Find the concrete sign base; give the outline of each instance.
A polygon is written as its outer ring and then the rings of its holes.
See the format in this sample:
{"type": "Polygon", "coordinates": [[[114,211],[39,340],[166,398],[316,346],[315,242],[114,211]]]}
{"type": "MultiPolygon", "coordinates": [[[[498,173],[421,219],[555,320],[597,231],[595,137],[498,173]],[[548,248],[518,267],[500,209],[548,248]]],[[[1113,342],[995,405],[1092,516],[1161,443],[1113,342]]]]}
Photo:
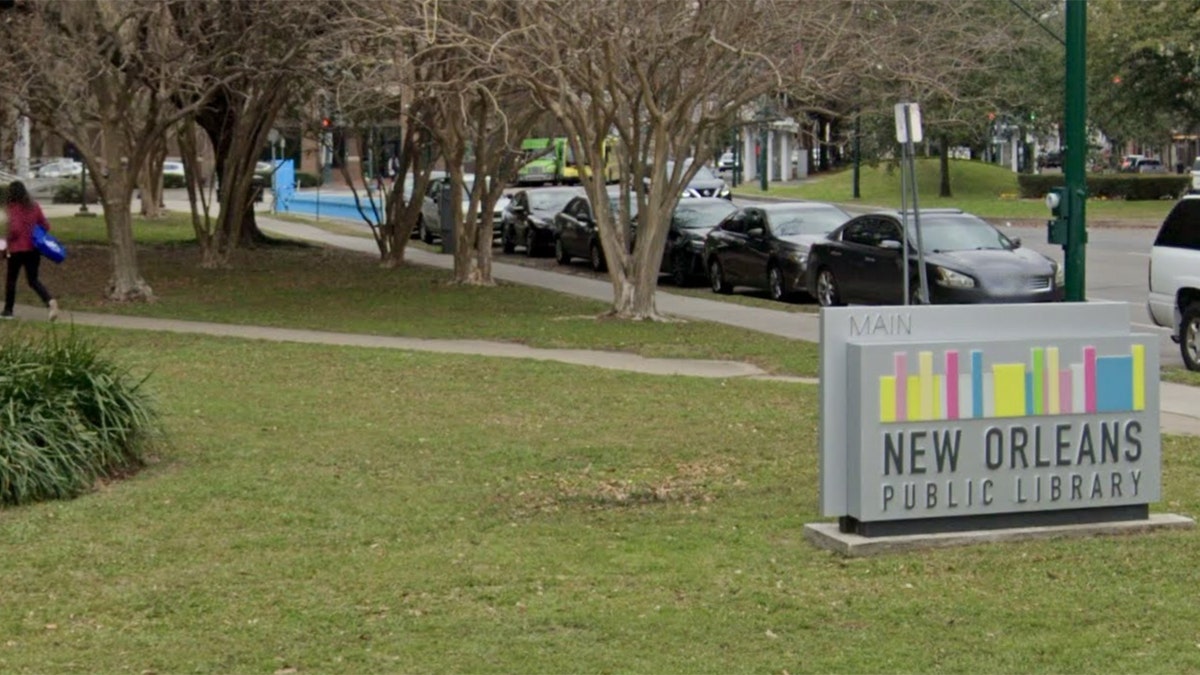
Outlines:
{"type": "Polygon", "coordinates": [[[1152,514],[1147,520],[1141,520],[984,530],[891,536],[865,537],[857,534],[840,532],[837,522],[807,523],[804,528],[805,537],[816,546],[849,557],[858,557],[902,553],[920,550],[977,544],[1074,537],[1143,533],[1163,529],[1190,529],[1195,527],[1195,520],[1175,514],[1152,514]]]}

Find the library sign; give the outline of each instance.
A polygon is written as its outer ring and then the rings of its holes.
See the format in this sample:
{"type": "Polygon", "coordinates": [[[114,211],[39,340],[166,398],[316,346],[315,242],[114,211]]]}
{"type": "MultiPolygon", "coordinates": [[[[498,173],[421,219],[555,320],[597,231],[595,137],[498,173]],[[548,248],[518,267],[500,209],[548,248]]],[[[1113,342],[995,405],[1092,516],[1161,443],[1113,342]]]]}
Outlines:
{"type": "Polygon", "coordinates": [[[863,307],[822,309],[822,514],[839,517],[842,530],[872,535],[1148,518],[1148,504],[1161,498],[1157,338],[1130,334],[1128,308],[1120,302],[1042,305],[863,307]]]}

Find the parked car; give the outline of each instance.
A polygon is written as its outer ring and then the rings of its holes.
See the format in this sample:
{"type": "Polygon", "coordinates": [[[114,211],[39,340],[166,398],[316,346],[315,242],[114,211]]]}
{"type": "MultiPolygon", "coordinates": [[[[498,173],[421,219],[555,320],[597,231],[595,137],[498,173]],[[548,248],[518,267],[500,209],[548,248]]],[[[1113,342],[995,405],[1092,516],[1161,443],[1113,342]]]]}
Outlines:
{"type": "MultiPolygon", "coordinates": [[[[710,197],[702,197],[694,199],[680,199],[673,213],[664,247],[660,271],[669,274],[673,283],[681,287],[689,286],[696,280],[705,278],[704,250],[705,238],[709,232],[736,208],[729,200],[710,197]]],[[[633,246],[636,246],[637,225],[635,221],[633,246]]]]}
{"type": "Polygon", "coordinates": [[[1145,158],[1146,159],[1137,160],[1132,169],[1137,173],[1141,174],[1154,173],[1167,173],[1168,169],[1160,160],[1145,158]]]}
{"type": "Polygon", "coordinates": [[[167,160],[163,162],[162,169],[162,176],[177,176],[181,177],[185,176],[184,162],[177,160],[167,160]]]}
{"type": "MultiPolygon", "coordinates": [[[[1062,300],[1063,268],[1058,263],[1034,251],[1020,247],[1020,240],[1009,238],[986,221],[957,209],[921,210],[920,223],[930,302],[941,304],[1004,302],[1045,302],[1062,300]]],[[[902,215],[895,211],[857,216],[829,235],[828,239],[812,244],[807,269],[807,287],[821,305],[862,304],[899,304],[903,301],[902,215]]],[[[919,299],[919,274],[914,233],[909,233],[910,303],[919,299]]]]}
{"type": "Polygon", "coordinates": [[[1063,157],[1061,151],[1048,151],[1039,158],[1038,165],[1042,168],[1056,168],[1061,169],[1063,166],[1063,157]]]}
{"type": "Polygon", "coordinates": [[[1135,172],[1137,162],[1146,158],[1145,155],[1139,154],[1131,154],[1123,156],[1119,169],[1121,172],[1135,172]]]}
{"type": "Polygon", "coordinates": [[[1172,339],[1180,344],[1182,357],[1189,370],[1200,370],[1200,195],[1187,195],[1175,205],[1164,221],[1153,244],[1149,266],[1149,282],[1148,309],[1154,323],[1172,329],[1172,339]]]}
{"type": "Polygon", "coordinates": [[[81,175],[83,167],[82,163],[71,159],[58,159],[43,164],[37,171],[37,176],[41,178],[55,178],[76,177],[81,175]]]}
{"type": "MultiPolygon", "coordinates": [[[[430,181],[425,193],[417,226],[418,235],[423,242],[431,244],[441,239],[442,231],[440,201],[443,195],[443,186],[448,186],[451,179],[449,175],[430,181]]],[[[492,223],[494,240],[499,239],[501,232],[501,222],[503,211],[508,206],[508,198],[502,195],[495,203],[492,217],[485,219],[492,223]]],[[[474,174],[463,174],[463,195],[460,207],[463,214],[467,214],[470,202],[470,193],[473,188],[475,178],[474,174]]],[[[481,215],[481,223],[485,220],[481,215]]],[[[448,189],[444,194],[449,194],[448,189]]]]}
{"type": "MultiPolygon", "coordinates": [[[[732,201],[732,195],[727,183],[706,166],[701,166],[682,192],[681,196],[686,198],[709,197],[717,197],[732,201]]],[[[674,162],[667,162],[666,170],[669,175],[674,169],[674,162]]],[[[685,162],[685,168],[692,162],[688,158],[685,162]]]]}
{"type": "Polygon", "coordinates": [[[724,152],[717,161],[717,171],[720,172],[732,171],[737,166],[736,158],[734,152],[724,152]]]}
{"type": "MultiPolygon", "coordinates": [[[[606,262],[592,208],[587,196],[582,194],[572,199],[555,217],[555,256],[558,263],[566,265],[575,257],[588,259],[591,268],[595,271],[600,272],[606,270],[606,262]]],[[[607,189],[610,206],[614,214],[618,213],[621,190],[619,186],[612,186],[607,189]]],[[[630,194],[630,218],[636,217],[637,205],[636,199],[630,194]]]]}
{"type": "Polygon", "coordinates": [[[818,202],[790,202],[744,207],[729,215],[706,236],[704,256],[712,291],[725,294],[731,293],[735,286],[747,286],[767,290],[774,300],[786,300],[805,290],[805,276],[809,247],[848,220],[851,215],[834,205],[818,202]]]}
{"type": "Polygon", "coordinates": [[[572,198],[584,194],[581,187],[549,187],[521,190],[509,195],[509,202],[502,215],[502,248],[505,253],[513,253],[518,245],[524,247],[526,255],[532,257],[544,250],[553,249],[555,240],[554,218],[572,198]]]}

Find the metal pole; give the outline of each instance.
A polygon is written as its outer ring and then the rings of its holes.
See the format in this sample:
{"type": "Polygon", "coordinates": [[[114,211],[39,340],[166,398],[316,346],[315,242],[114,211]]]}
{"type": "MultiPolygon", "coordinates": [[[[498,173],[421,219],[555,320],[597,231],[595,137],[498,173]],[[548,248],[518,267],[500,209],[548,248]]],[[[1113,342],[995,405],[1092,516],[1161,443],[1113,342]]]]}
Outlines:
{"type": "Polygon", "coordinates": [[[915,173],[915,154],[912,139],[912,129],[911,108],[906,104],[904,108],[904,120],[906,131],[906,146],[910,177],[909,186],[912,192],[912,203],[913,219],[916,236],[919,288],[919,299],[922,304],[929,304],[927,277],[923,249],[923,240],[920,224],[918,196],[918,188],[915,173]]]}
{"type": "Polygon", "coordinates": [[[907,159],[908,148],[907,144],[902,144],[901,181],[901,202],[902,246],[901,250],[902,262],[902,286],[903,296],[901,305],[910,305],[909,262],[908,222],[909,216],[908,196],[909,192],[909,169],[907,159]]]}
{"type": "Polygon", "coordinates": [[[853,151],[854,155],[853,166],[853,189],[852,198],[857,200],[861,198],[860,187],[860,170],[861,154],[860,131],[860,112],[856,111],[854,127],[854,134],[853,151]]]}
{"type": "Polygon", "coordinates": [[[81,177],[81,206],[76,216],[89,217],[94,215],[88,210],[86,196],[87,188],[87,166],[86,161],[82,162],[81,177]]]}
{"type": "Polygon", "coordinates": [[[768,128],[767,130],[765,107],[763,113],[763,119],[760,129],[760,138],[758,163],[760,183],[760,189],[764,192],[768,191],[767,158],[768,128]]]}
{"type": "Polygon", "coordinates": [[[1068,207],[1067,241],[1064,246],[1065,270],[1065,297],[1067,301],[1085,301],[1086,231],[1086,190],[1085,161],[1087,150],[1086,115],[1086,0],[1066,0],[1066,61],[1065,112],[1064,121],[1066,141],[1063,162],[1068,207]]]}

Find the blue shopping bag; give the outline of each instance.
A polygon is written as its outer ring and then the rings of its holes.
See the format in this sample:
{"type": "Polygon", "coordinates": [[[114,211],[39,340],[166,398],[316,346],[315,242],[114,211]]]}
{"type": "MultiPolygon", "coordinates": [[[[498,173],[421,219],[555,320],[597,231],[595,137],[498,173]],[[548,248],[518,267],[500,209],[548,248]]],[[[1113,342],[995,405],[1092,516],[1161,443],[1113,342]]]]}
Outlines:
{"type": "Polygon", "coordinates": [[[45,230],[43,226],[39,224],[34,226],[33,233],[33,241],[36,249],[45,257],[55,263],[60,263],[66,258],[66,249],[55,237],[45,230]]]}

